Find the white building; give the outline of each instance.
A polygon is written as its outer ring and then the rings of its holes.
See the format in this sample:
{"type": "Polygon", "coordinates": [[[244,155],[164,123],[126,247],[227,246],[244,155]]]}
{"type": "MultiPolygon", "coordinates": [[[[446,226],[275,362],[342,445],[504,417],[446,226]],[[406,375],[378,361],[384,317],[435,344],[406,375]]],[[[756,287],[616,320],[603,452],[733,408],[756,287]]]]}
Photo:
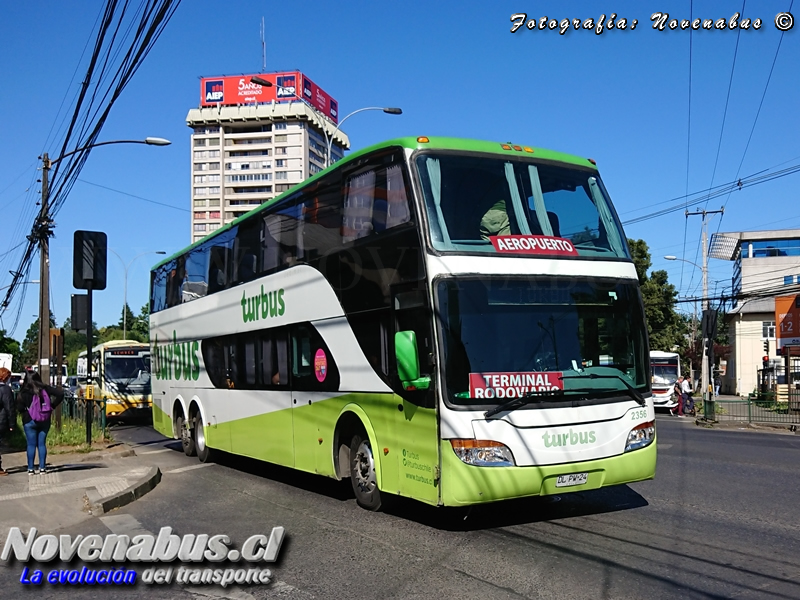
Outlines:
{"type": "Polygon", "coordinates": [[[769,356],[772,364],[782,364],[782,359],[777,355],[776,338],[775,297],[785,295],[800,293],[800,229],[723,233],[712,236],[710,257],[734,261],[732,284],[734,301],[734,306],[727,314],[726,320],[731,350],[725,375],[722,379],[722,393],[735,394],[744,396],[754,391],[757,385],[757,370],[763,366],[763,356],[769,356]]]}
{"type": "MultiPolygon", "coordinates": [[[[192,196],[191,241],[196,241],[325,168],[328,141],[331,141],[331,163],[343,157],[344,150],[349,148],[349,139],[325,113],[294,96],[287,99],[262,101],[260,85],[250,84],[248,75],[239,79],[239,88],[245,87],[249,97],[238,98],[227,91],[228,102],[245,102],[233,105],[223,103],[222,84],[228,85],[229,78],[206,80],[201,84],[201,106],[188,111],[187,124],[192,130],[191,150],[192,196]],[[210,98],[211,83],[220,102],[213,104],[210,98]]],[[[297,78],[304,82],[303,75],[298,73],[297,78]]],[[[336,102],[325,96],[335,108],[336,102]]],[[[278,91],[288,89],[278,85],[278,91]]]]}

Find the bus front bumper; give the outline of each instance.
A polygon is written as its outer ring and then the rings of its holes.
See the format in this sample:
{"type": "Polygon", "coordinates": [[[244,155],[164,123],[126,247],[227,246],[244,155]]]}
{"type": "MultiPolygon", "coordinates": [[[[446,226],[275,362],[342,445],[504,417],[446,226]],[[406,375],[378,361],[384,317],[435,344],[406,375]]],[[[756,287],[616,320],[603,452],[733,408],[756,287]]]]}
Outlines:
{"type": "Polygon", "coordinates": [[[464,464],[455,454],[448,440],[443,440],[441,446],[442,465],[441,502],[444,506],[465,506],[523,497],[548,495],[589,490],[614,485],[620,485],[654,478],[657,452],[655,439],[647,447],[612,457],[582,462],[557,465],[514,467],[481,467],[464,464]],[[557,487],[558,476],[588,473],[585,484],[557,487]]]}

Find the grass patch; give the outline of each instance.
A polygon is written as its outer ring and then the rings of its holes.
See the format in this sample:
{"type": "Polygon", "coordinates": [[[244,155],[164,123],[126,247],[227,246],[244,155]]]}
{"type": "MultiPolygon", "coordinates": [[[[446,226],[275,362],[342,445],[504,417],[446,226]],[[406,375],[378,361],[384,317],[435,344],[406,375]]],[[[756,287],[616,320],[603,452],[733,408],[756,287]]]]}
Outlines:
{"type": "MultiPolygon", "coordinates": [[[[62,418],[62,427],[60,432],[56,430],[54,417],[51,423],[51,427],[48,433],[46,443],[48,450],[56,454],[67,452],[90,452],[97,449],[96,445],[103,447],[113,440],[107,431],[105,437],[101,428],[93,425],[92,432],[92,448],[86,444],[86,427],[83,421],[62,418]]],[[[26,438],[22,426],[21,418],[18,418],[17,427],[4,440],[7,445],[18,450],[25,450],[27,446],[26,438]]]]}

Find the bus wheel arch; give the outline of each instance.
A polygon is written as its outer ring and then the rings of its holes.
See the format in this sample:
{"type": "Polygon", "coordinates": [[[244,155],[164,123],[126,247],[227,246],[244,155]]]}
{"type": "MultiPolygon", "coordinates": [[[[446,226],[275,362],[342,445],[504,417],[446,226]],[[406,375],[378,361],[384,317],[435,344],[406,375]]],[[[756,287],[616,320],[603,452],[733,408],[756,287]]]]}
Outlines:
{"type": "Polygon", "coordinates": [[[185,410],[182,402],[178,397],[173,401],[172,412],[173,438],[181,440],[182,435],[182,424],[185,423],[185,410]]]}
{"type": "Polygon", "coordinates": [[[380,490],[381,474],[379,453],[374,450],[376,437],[369,421],[360,409],[353,407],[341,414],[336,426],[334,437],[334,458],[337,478],[342,479],[346,478],[350,480],[358,504],[367,510],[378,511],[383,503],[380,490]]]}

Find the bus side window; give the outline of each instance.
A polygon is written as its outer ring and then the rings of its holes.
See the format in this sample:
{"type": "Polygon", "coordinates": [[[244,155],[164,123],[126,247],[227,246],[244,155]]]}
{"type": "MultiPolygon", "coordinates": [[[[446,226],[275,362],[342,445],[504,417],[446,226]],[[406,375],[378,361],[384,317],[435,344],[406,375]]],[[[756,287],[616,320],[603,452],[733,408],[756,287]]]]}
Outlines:
{"type": "Polygon", "coordinates": [[[340,378],[335,361],[329,349],[322,338],[310,323],[293,327],[291,335],[291,356],[292,388],[298,390],[338,390],[340,378]]]}
{"type": "Polygon", "coordinates": [[[349,314],[348,320],[356,338],[370,365],[382,378],[386,379],[390,373],[389,366],[389,353],[388,332],[390,324],[390,311],[385,309],[349,314]]]}
{"type": "Polygon", "coordinates": [[[260,220],[254,220],[240,224],[234,241],[233,260],[234,273],[231,282],[240,283],[250,281],[256,278],[261,270],[258,264],[258,257],[260,253],[262,224],[260,220]]]}
{"type": "Polygon", "coordinates": [[[260,362],[262,387],[279,386],[288,385],[288,361],[285,334],[283,329],[267,330],[260,332],[261,361],[260,362]]]}
{"type": "Polygon", "coordinates": [[[336,182],[324,181],[309,193],[303,204],[303,244],[307,261],[329,254],[341,248],[342,242],[341,232],[342,224],[342,201],[337,177],[336,182]]]}

